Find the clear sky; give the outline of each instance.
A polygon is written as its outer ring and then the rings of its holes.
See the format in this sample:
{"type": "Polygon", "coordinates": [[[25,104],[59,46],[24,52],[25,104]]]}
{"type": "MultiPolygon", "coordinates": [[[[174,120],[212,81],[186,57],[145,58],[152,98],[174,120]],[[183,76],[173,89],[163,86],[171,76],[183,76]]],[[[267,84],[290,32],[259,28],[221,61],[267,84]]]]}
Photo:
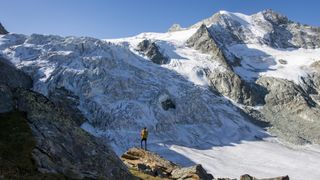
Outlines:
{"type": "Polygon", "coordinates": [[[287,16],[292,20],[311,25],[320,26],[320,0],[0,0],[0,22],[5,26],[8,31],[13,32],[27,34],[35,33],[48,34],[56,34],[65,36],[69,35],[84,36],[90,36],[98,38],[112,38],[132,36],[142,32],[165,32],[173,23],[178,23],[185,27],[189,26],[200,20],[208,17],[220,10],[224,10],[248,14],[252,14],[265,9],[272,9],[287,16]]]}

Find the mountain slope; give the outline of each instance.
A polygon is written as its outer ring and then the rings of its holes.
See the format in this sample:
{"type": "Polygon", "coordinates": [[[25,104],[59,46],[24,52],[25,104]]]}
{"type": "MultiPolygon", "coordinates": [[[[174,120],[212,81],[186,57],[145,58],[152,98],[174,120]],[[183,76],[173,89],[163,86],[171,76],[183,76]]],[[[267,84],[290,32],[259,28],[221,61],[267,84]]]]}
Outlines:
{"type": "MultiPolygon", "coordinates": [[[[188,28],[182,28],[176,25],[168,33],[143,33],[133,37],[117,39],[101,40],[84,37],[70,37],[48,36],[34,34],[30,36],[10,34],[0,36],[0,53],[16,66],[31,76],[34,82],[32,89],[43,94],[53,101],[68,105],[71,113],[80,117],[79,123],[86,130],[94,135],[107,138],[116,152],[120,154],[128,148],[139,144],[139,130],[146,125],[150,132],[150,147],[158,152],[183,164],[190,164],[206,152],[215,154],[217,145],[222,147],[235,146],[249,151],[248,146],[242,148],[241,143],[249,144],[262,141],[271,136],[262,129],[252,124],[269,125],[268,129],[282,140],[298,144],[319,143],[320,139],[319,108],[319,75],[317,71],[320,53],[318,28],[298,24],[275,12],[268,10],[250,16],[222,11],[188,28]],[[179,151],[176,146],[194,150],[190,151],[179,151]],[[195,154],[191,162],[188,156],[188,152],[195,154]],[[83,124],[84,119],[89,120],[83,124]]],[[[258,167],[252,174],[256,176],[276,176],[284,173],[272,174],[280,171],[270,157],[265,156],[257,160],[237,168],[241,170],[252,167],[256,163],[269,162],[265,164],[271,168],[270,174],[262,173],[265,166],[258,167]]],[[[262,145],[261,149],[277,148],[284,161],[289,161],[297,148],[289,149],[274,142],[262,145]]],[[[296,167],[307,174],[304,159],[299,159],[296,167]]],[[[208,162],[202,162],[214,175],[216,166],[208,162]]],[[[294,173],[294,167],[285,169],[288,174],[294,174],[293,178],[299,179],[299,174],[294,173]]],[[[225,170],[226,176],[234,176],[231,171],[225,170]]],[[[218,158],[217,163],[227,163],[218,158]]],[[[306,149],[304,155],[311,151],[306,149]]],[[[267,150],[263,153],[273,153],[267,150]]],[[[309,178],[314,179],[316,175],[309,178]]]]}

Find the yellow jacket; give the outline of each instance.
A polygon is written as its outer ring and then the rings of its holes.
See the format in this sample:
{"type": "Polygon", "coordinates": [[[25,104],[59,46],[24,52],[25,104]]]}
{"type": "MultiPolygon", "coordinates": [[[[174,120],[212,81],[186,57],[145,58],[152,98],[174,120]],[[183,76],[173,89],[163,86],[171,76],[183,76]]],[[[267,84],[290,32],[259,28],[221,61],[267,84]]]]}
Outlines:
{"type": "Polygon", "coordinates": [[[141,134],[140,134],[142,139],[147,139],[148,135],[148,131],[145,129],[144,128],[141,132],[141,134]]]}

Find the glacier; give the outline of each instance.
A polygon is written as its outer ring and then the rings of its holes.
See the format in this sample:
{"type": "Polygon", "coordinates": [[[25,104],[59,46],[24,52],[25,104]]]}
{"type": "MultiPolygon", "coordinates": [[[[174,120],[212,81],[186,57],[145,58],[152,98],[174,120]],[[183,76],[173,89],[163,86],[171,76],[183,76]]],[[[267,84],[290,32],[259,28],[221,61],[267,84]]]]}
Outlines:
{"type": "MultiPolygon", "coordinates": [[[[59,97],[76,101],[77,107],[87,120],[80,126],[92,134],[103,139],[110,144],[119,156],[128,148],[140,145],[139,132],[144,126],[148,127],[150,134],[148,142],[150,150],[155,151],[169,159],[182,165],[201,163],[210,173],[220,177],[236,177],[247,173],[259,177],[268,177],[288,174],[293,179],[317,179],[320,175],[316,168],[320,166],[320,147],[316,145],[299,146],[285,143],[262,128],[253,124],[252,119],[244,110],[242,105],[230,98],[212,90],[206,72],[227,72],[226,67],[210,55],[187,46],[186,41],[195,33],[202,24],[206,25],[211,33],[218,34],[218,44],[231,54],[241,59],[241,66],[234,67],[234,72],[246,81],[251,82],[261,77],[271,77],[289,80],[301,85],[301,78],[309,75],[311,65],[319,60],[320,50],[316,43],[301,46],[295,41],[288,44],[277,44],[268,34],[273,25],[266,21],[262,13],[249,16],[243,14],[221,11],[214,16],[187,28],[180,28],[164,33],[142,33],[133,37],[114,39],[98,39],[87,37],[65,37],[35,34],[29,36],[11,33],[0,36],[0,55],[31,76],[34,82],[32,89],[52,99],[55,92],[62,90],[71,96],[59,97]],[[147,39],[156,44],[163,55],[170,59],[169,63],[157,65],[136,49],[139,43],[147,39]],[[243,30],[236,39],[223,29],[229,27],[233,31],[243,30]],[[161,103],[168,99],[175,104],[175,108],[164,109],[161,103]],[[286,60],[285,65],[282,60],[286,60]]],[[[307,29],[306,34],[312,34],[311,30],[307,29]]],[[[257,104],[254,109],[262,108],[257,104]]]]}

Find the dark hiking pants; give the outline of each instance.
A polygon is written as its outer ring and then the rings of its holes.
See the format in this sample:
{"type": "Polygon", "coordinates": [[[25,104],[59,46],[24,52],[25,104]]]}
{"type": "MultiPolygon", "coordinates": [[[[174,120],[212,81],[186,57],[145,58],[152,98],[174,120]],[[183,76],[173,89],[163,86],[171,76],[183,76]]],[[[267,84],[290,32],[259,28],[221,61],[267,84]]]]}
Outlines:
{"type": "Polygon", "coordinates": [[[147,150],[147,139],[146,138],[142,138],[141,141],[141,148],[143,148],[143,144],[142,146],[144,140],[145,147],[144,145],[145,148],[143,149],[147,150]]]}

